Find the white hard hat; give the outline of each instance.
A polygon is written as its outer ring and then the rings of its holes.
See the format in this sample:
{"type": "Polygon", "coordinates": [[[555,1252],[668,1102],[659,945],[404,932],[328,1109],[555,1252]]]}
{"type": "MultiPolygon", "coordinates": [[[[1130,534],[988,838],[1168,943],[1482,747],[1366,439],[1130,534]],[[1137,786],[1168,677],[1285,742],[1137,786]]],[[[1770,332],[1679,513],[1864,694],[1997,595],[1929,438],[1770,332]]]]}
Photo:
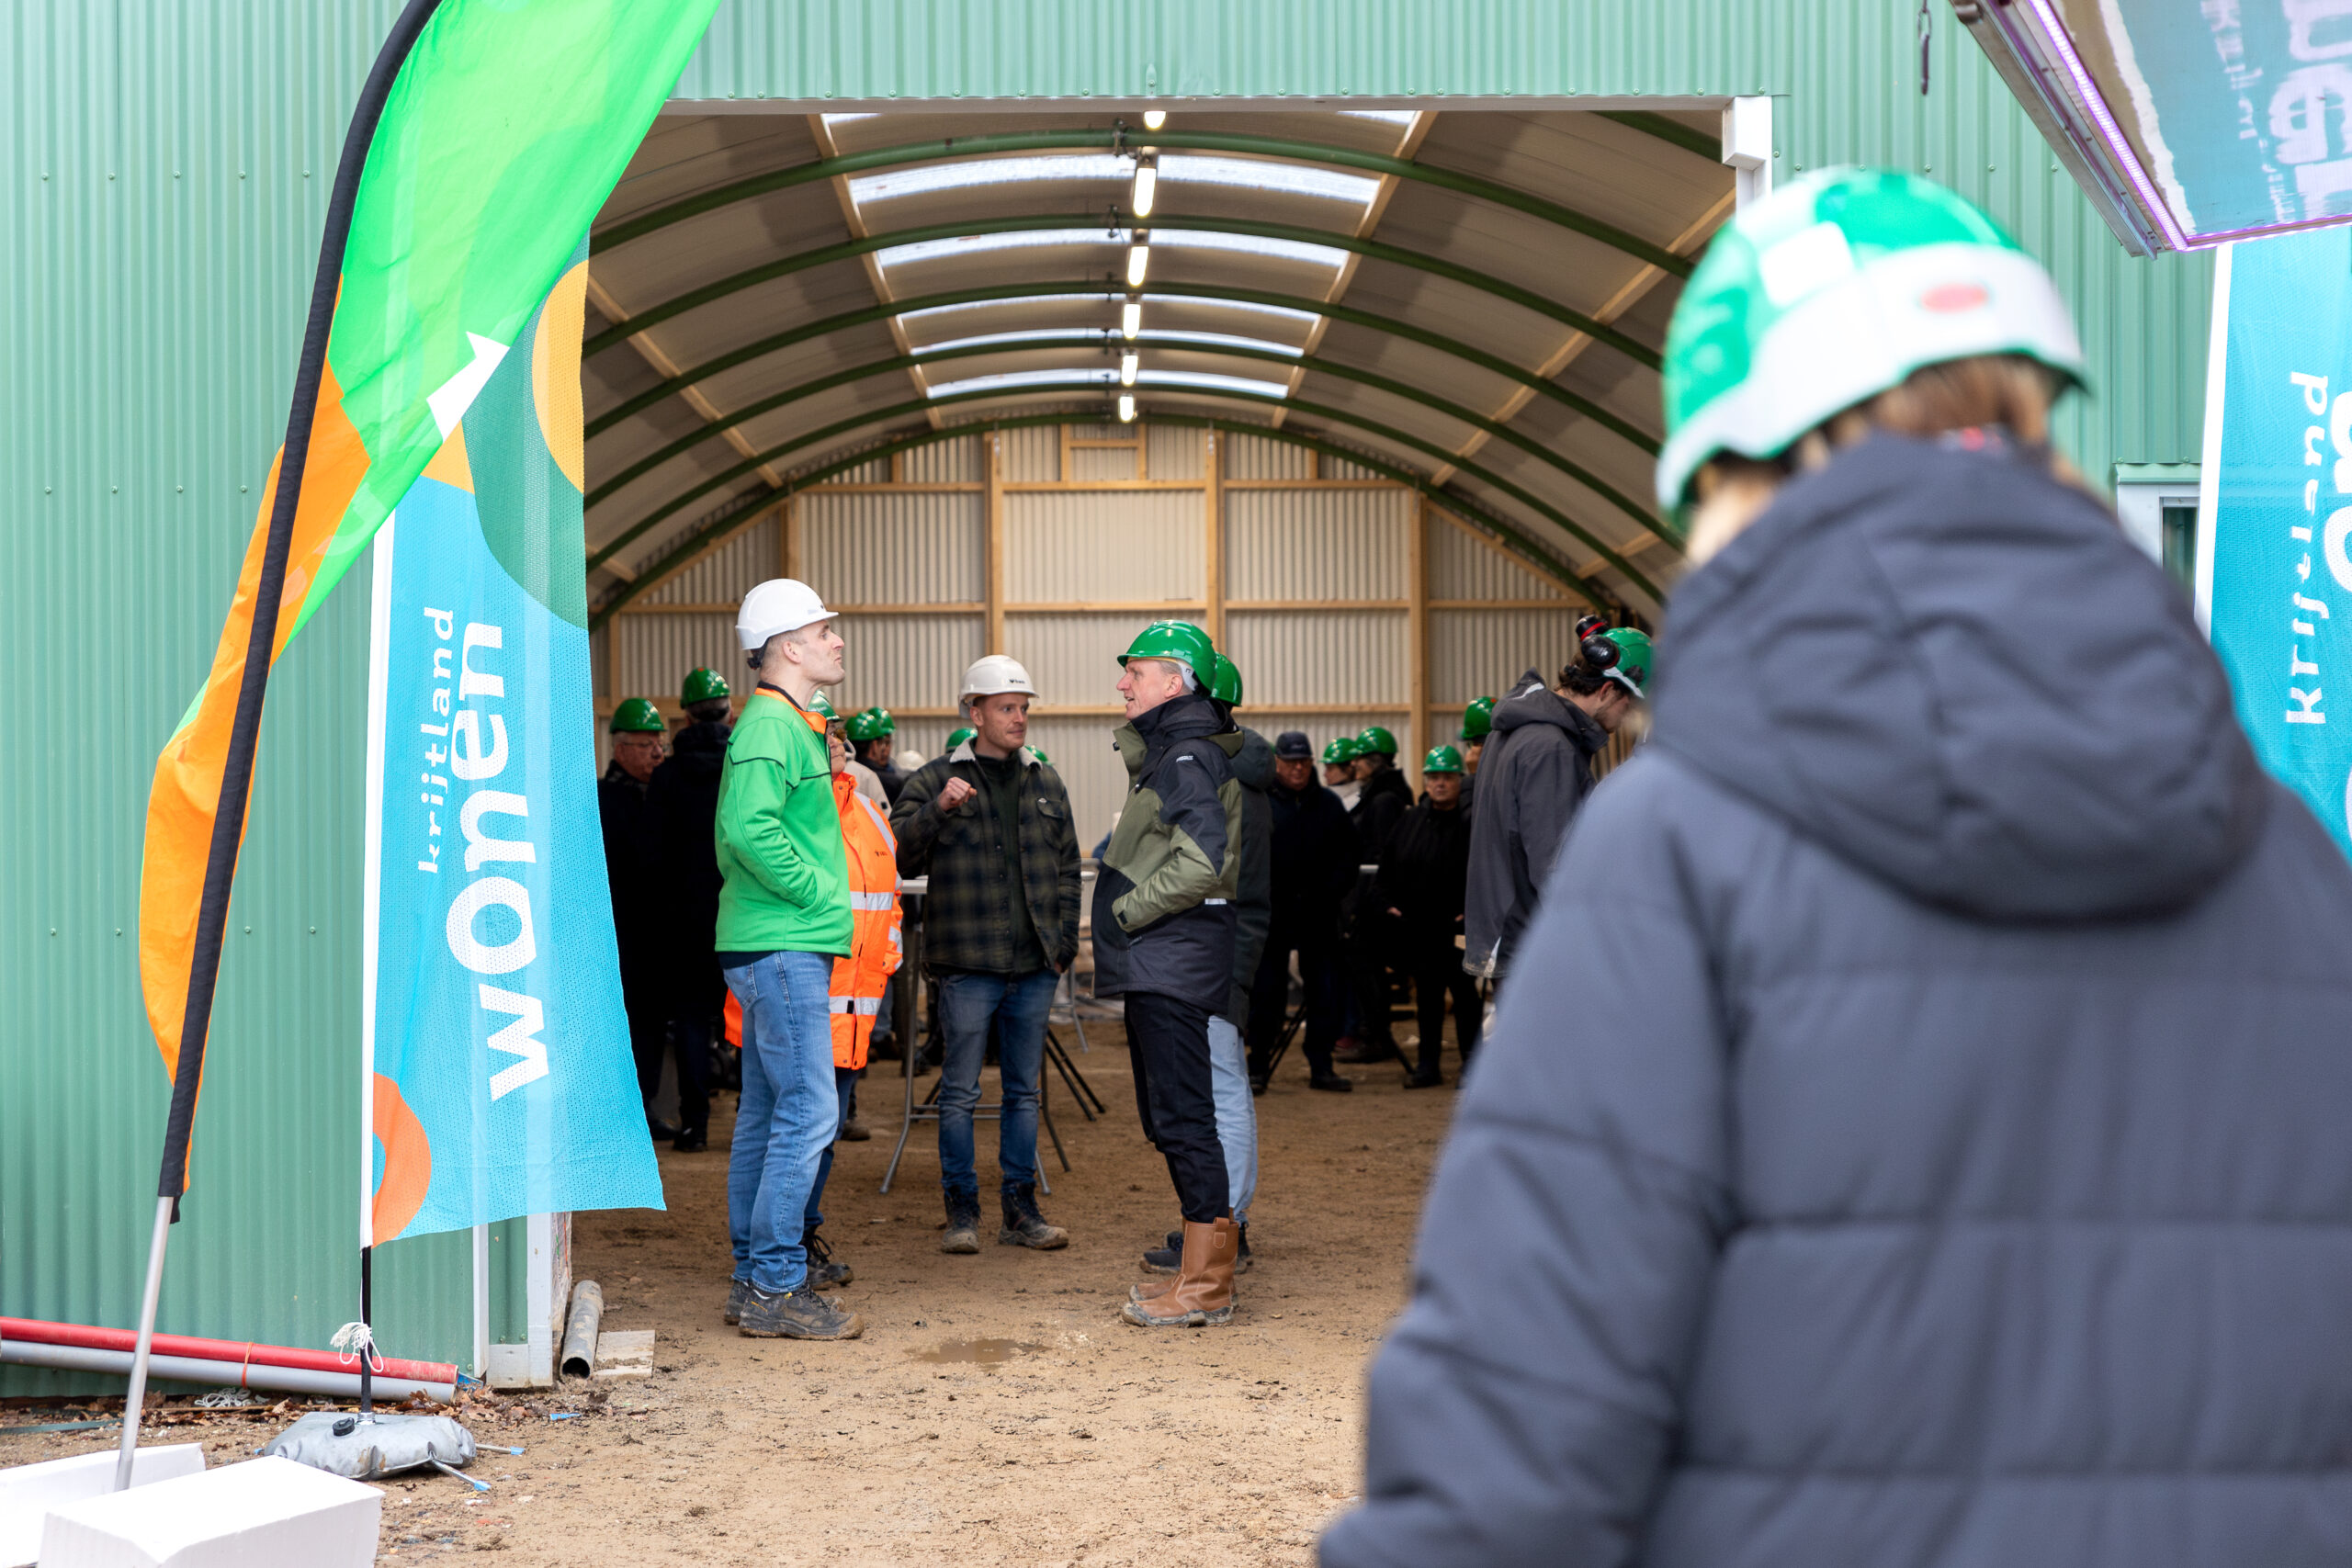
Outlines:
{"type": "Polygon", "coordinates": [[[982,656],[967,669],[958,695],[959,702],[978,696],[1013,693],[1035,696],[1036,690],[1023,666],[1009,656],[999,654],[982,656]]]}
{"type": "Polygon", "coordinates": [[[761,582],[745,595],[740,607],[736,628],[741,648],[747,651],[760,649],[774,636],[832,617],[814,590],[797,580],[779,579],[761,582]]]}

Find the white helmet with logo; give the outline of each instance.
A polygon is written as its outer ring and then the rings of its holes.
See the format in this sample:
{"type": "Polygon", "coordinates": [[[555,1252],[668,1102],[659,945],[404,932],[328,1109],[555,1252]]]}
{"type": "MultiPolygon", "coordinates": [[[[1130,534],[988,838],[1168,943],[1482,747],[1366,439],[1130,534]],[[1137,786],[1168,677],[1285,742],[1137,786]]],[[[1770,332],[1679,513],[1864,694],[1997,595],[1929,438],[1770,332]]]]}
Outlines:
{"type": "Polygon", "coordinates": [[[746,651],[762,649],[771,637],[833,616],[812,588],[794,579],[777,579],[761,582],[745,595],[741,605],[736,627],[741,646],[746,651]]]}
{"type": "Polygon", "coordinates": [[[1035,696],[1036,690],[1023,666],[1009,656],[989,653],[970,665],[965,673],[957,699],[963,703],[975,697],[1011,693],[1035,696]]]}

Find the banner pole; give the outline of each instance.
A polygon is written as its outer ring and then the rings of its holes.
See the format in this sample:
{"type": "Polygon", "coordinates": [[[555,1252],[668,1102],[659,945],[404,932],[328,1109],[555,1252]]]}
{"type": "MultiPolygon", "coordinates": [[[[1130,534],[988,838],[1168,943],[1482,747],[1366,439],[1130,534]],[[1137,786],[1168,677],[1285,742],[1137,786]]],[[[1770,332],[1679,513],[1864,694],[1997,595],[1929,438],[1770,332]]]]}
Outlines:
{"type": "Polygon", "coordinates": [[[258,736],[295,524],[356,195],[372,140],[399,71],[441,0],[410,0],[371,68],[347,130],[328,208],[258,579],[253,614],[199,900],[187,997],[161,1164],[157,1233],[153,1241],[114,1489],[130,1486],[168,1228],[177,1219],[177,1201],[186,1188],[187,1159],[240,840],[244,825],[258,736]]]}

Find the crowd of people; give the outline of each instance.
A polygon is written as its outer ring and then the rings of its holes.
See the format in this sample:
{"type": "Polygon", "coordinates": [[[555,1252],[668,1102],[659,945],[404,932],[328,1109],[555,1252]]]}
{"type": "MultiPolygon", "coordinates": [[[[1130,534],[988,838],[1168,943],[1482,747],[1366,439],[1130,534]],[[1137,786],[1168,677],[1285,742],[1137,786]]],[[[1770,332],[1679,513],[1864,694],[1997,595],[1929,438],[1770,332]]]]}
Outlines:
{"type": "MultiPolygon", "coordinates": [[[[946,750],[930,761],[900,754],[887,709],[837,715],[828,693],[846,677],[842,640],[813,588],[776,579],[745,595],[737,629],[756,684],[740,705],[723,676],[703,668],[685,676],[676,733],[647,698],[618,703],[600,797],[628,1021],[650,1132],[685,1153],[707,1148],[711,1089],[722,1078],[741,1088],[728,1190],[735,1269],[725,1315],[748,1334],[833,1339],[859,1333],[859,1317],[822,1292],[853,1278],[822,1240],[822,1197],[836,1141],[870,1135],[855,1118],[855,1086],[876,1044],[891,1043],[894,986],[927,989],[939,1047],[938,1145],[948,1254],[979,1250],[982,1208],[974,1126],[985,1060],[997,1063],[999,1242],[1046,1250],[1069,1244],[1037,1205],[1039,1095],[1049,1009],[1080,958],[1083,863],[1068,789],[1027,732],[1036,687],[1017,660],[990,653],[964,671],[946,750]],[[905,907],[920,908],[924,974],[899,979],[905,907]],[[654,1115],[665,1065],[674,1065],[677,1122],[654,1115]]],[[[1322,749],[1295,729],[1268,739],[1241,722],[1242,673],[1196,625],[1148,625],[1117,660],[1125,719],[1112,736],[1131,780],[1114,826],[1096,848],[1091,949],[1093,998],[1122,1005],[1143,1130],[1167,1161],[1180,1222],[1140,1264],[1167,1286],[1137,1287],[1123,1315],[1148,1327],[1229,1321],[1235,1274],[1251,1267],[1248,1219],[1257,1178],[1256,1108],[1290,1038],[1300,1037],[1313,1090],[1352,1090],[1336,1065],[1399,1059],[1391,1021],[1406,987],[1420,1027],[1408,1087],[1439,1086],[1447,1009],[1464,1067],[1476,1053],[1494,955],[1464,967],[1484,909],[1521,926],[1602,745],[1641,697],[1650,656],[1646,634],[1588,618],[1555,682],[1531,671],[1507,697],[1471,703],[1454,741],[1427,750],[1419,799],[1396,764],[1397,739],[1377,724],[1322,749]],[[1482,763],[1498,837],[1483,840],[1473,804],[1482,763]]]]}

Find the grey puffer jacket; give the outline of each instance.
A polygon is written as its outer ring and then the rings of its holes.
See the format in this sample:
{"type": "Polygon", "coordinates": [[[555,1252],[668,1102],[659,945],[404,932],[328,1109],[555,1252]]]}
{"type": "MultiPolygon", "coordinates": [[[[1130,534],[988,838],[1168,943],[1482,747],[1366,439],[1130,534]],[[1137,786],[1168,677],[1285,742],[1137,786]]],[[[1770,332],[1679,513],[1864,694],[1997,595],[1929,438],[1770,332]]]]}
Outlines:
{"type": "Polygon", "coordinates": [[[2308,809],[2258,771],[2187,604],[2094,502],[2023,458],[1878,437],[1791,484],[1757,525],[1679,587],[1661,637],[1653,742],[1598,789],[1578,819],[1462,1104],[1423,1224],[1413,1299],[1372,1372],[1365,1503],[1324,1538],[1326,1568],[1642,1564],[1670,1568],[2316,1568],[2352,1557],[2352,872],[2308,809]],[[1565,888],[1606,889],[1606,908],[1566,903],[1565,888]]]}
{"type": "Polygon", "coordinates": [[[1486,784],[1472,816],[1472,838],[1464,919],[1464,969],[1480,977],[1497,977],[1507,971],[1577,810],[1593,785],[1591,758],[1606,746],[1609,738],[1597,721],[1548,687],[1537,671],[1530,669],[1493,711],[1493,727],[1478,775],[1486,784]]]}

